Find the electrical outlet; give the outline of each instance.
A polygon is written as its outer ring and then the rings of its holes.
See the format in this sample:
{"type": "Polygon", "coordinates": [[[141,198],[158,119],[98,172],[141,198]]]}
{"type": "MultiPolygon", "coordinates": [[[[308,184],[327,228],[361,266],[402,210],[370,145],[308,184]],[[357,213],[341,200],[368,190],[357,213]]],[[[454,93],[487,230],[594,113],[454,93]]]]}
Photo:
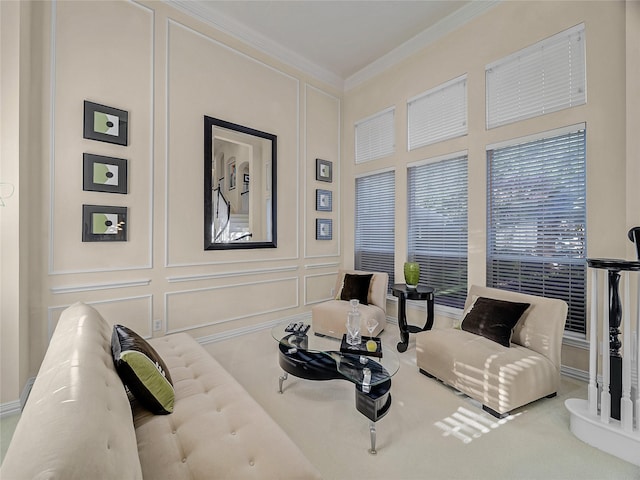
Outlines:
{"type": "Polygon", "coordinates": [[[153,331],[160,331],[162,328],[162,320],[160,319],[154,319],[153,324],[153,331]]]}
{"type": "Polygon", "coordinates": [[[331,288],[331,295],[332,297],[335,296],[335,288],[331,288]]]}

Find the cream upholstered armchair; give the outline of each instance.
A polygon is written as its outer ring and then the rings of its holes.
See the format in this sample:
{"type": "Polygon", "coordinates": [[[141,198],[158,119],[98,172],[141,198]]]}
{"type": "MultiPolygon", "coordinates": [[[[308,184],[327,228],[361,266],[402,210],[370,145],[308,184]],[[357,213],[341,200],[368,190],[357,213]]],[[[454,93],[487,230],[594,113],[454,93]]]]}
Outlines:
{"type": "Polygon", "coordinates": [[[386,326],[386,301],[388,286],[388,274],[379,272],[369,272],[353,270],[339,270],[335,289],[336,295],[334,299],[315,305],[312,309],[312,326],[316,333],[340,339],[346,332],[346,325],[347,315],[351,308],[349,301],[352,297],[360,299],[359,312],[361,313],[362,333],[368,335],[365,326],[367,317],[373,317],[379,322],[372,335],[377,336],[386,326]]]}

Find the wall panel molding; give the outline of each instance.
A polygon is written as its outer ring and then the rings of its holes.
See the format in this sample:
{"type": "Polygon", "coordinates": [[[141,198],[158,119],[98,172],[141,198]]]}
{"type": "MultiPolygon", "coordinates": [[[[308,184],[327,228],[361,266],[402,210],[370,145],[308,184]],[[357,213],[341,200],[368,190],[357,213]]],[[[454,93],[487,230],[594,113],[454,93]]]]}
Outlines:
{"type": "MultiPolygon", "coordinates": [[[[121,297],[95,301],[87,300],[82,302],[99,310],[102,305],[104,310],[113,311],[112,315],[108,313],[100,313],[106,321],[112,324],[120,323],[125,324],[131,328],[144,338],[151,338],[153,329],[153,295],[149,294],[139,296],[121,297]],[[116,314],[120,304],[140,301],[142,307],[139,311],[135,311],[129,304],[116,314]]],[[[61,313],[72,304],[62,304],[64,305],[51,306],[47,307],[47,314],[48,340],[50,340],[53,334],[61,313]]]]}
{"type": "Polygon", "coordinates": [[[197,281],[218,279],[223,278],[231,278],[247,276],[268,274],[277,273],[297,271],[298,267],[294,265],[294,266],[257,269],[238,271],[232,271],[215,273],[174,276],[167,277],[167,281],[170,283],[197,281]]]}
{"type": "Polygon", "coordinates": [[[218,325],[299,307],[298,277],[288,277],[275,280],[266,280],[176,291],[164,293],[166,334],[182,332],[218,325]],[[248,302],[247,299],[256,298],[252,295],[258,288],[263,299],[261,303],[248,302]],[[185,316],[184,312],[189,312],[190,317],[187,323],[180,325],[176,324],[185,316]]]}
{"type": "Polygon", "coordinates": [[[89,284],[70,286],[51,287],[50,290],[53,295],[82,292],[123,288],[130,288],[142,286],[147,286],[151,283],[151,279],[140,279],[142,280],[125,281],[93,284],[89,284]]]}
{"type": "MultiPolygon", "coordinates": [[[[296,210],[296,214],[290,216],[295,222],[290,232],[283,231],[283,226],[288,215],[284,215],[281,205],[285,205],[282,185],[286,184],[282,179],[283,172],[295,172],[295,178],[298,179],[300,148],[300,80],[286,72],[216,39],[194,27],[185,24],[173,18],[168,18],[166,22],[166,80],[167,92],[166,96],[165,169],[165,219],[164,232],[165,240],[164,263],[166,268],[244,264],[274,260],[274,254],[283,256],[275,258],[279,261],[296,260],[299,256],[299,208],[298,201],[292,204],[296,210]],[[171,54],[172,46],[172,28],[180,29],[199,38],[248,63],[276,74],[276,78],[282,78],[282,84],[277,87],[284,91],[287,87],[284,82],[292,82],[286,98],[295,104],[295,118],[291,118],[291,124],[285,128],[295,132],[290,147],[292,157],[282,156],[282,145],[278,147],[277,177],[278,193],[277,205],[278,211],[278,249],[263,249],[235,251],[207,251],[199,244],[203,256],[202,260],[192,256],[193,260],[189,258],[176,259],[175,250],[171,249],[172,242],[170,236],[172,231],[171,220],[172,205],[171,190],[171,168],[172,162],[171,155],[172,111],[171,107],[172,91],[171,76],[173,59],[171,54]],[[285,243],[285,239],[291,243],[289,248],[285,243]],[[218,260],[221,256],[225,260],[218,260]]],[[[295,198],[299,198],[300,188],[296,180],[295,185],[295,198]]],[[[222,117],[225,120],[243,124],[242,121],[222,117]]],[[[202,115],[206,114],[216,116],[215,112],[201,111],[202,115]]],[[[278,141],[282,142],[284,138],[278,135],[278,141]]],[[[254,128],[261,129],[255,125],[248,125],[254,128]]],[[[248,119],[244,124],[251,123],[248,119]]],[[[274,132],[263,128],[264,131],[274,132]]]]}
{"type": "Polygon", "coordinates": [[[327,273],[304,275],[304,306],[312,305],[331,300],[336,296],[336,291],[332,291],[339,271],[337,271],[327,273]],[[312,293],[316,291],[313,289],[322,289],[321,293],[314,296],[312,293]]]}
{"type": "Polygon", "coordinates": [[[304,259],[341,257],[341,129],[341,99],[315,86],[305,83],[304,87],[304,107],[305,121],[303,174],[304,182],[304,217],[303,221],[304,229],[303,237],[304,245],[304,259]],[[317,94],[335,103],[335,122],[338,130],[332,133],[324,132],[319,129],[315,130],[310,126],[309,99],[311,93],[317,94]],[[315,162],[317,157],[333,162],[333,179],[331,183],[315,181],[315,162]],[[315,218],[329,218],[333,219],[332,241],[318,241],[315,237],[315,218]],[[332,212],[319,212],[315,210],[315,189],[324,189],[332,191],[332,212]],[[326,146],[331,143],[326,139],[335,134],[335,145],[326,146]],[[335,248],[327,251],[326,244],[335,248]]]}
{"type": "MultiPolygon", "coordinates": [[[[132,159],[131,145],[125,150],[113,150],[113,145],[100,142],[92,142],[89,149],[86,145],[86,140],[82,139],[82,107],[68,102],[60,101],[58,106],[58,96],[68,100],[69,94],[64,89],[70,88],[59,80],[58,76],[66,70],[59,68],[62,47],[59,36],[70,34],[59,29],[60,15],[59,8],[73,7],[65,3],[51,2],[50,31],[50,78],[49,155],[49,233],[48,246],[49,252],[48,275],[108,272],[152,268],[153,234],[153,205],[154,109],[155,29],[155,10],[135,2],[125,2],[118,4],[118,8],[131,8],[145,13],[148,18],[150,61],[148,84],[144,90],[148,92],[150,114],[148,120],[149,138],[140,141],[141,145],[148,141],[149,194],[148,203],[149,210],[146,231],[148,245],[144,249],[147,253],[146,257],[133,255],[143,262],[136,265],[130,264],[126,266],[89,268],[65,266],[64,259],[76,257],[62,247],[70,248],[60,239],[56,240],[57,232],[62,230],[70,222],[60,220],[61,213],[69,209],[58,206],[60,202],[56,202],[56,190],[64,190],[65,185],[56,185],[56,180],[61,171],[57,154],[63,159],[70,154],[78,156],[77,167],[81,170],[82,152],[132,159]],[[72,139],[65,130],[70,128],[62,122],[56,122],[56,113],[58,111],[74,111],[72,128],[78,135],[72,139]]],[[[73,200],[77,205],[75,225],[82,225],[81,203],[109,205],[109,200],[118,205],[114,198],[105,198],[100,204],[91,199],[96,197],[90,192],[82,192],[81,183],[78,190],[82,193],[81,200],[73,200]]],[[[105,103],[110,103],[94,92],[100,89],[95,88],[83,94],[84,99],[105,103]]],[[[132,129],[140,116],[130,118],[129,129],[129,139],[137,134],[132,129]]],[[[80,64],[84,64],[82,57],[83,53],[78,53],[78,63],[73,66],[78,70],[80,64]]],[[[125,103],[118,106],[131,112],[132,106],[125,103]]],[[[137,224],[144,223],[144,216],[140,214],[136,219],[137,224]]],[[[68,68],[69,52],[65,52],[67,63],[61,66],[68,68]]],[[[63,38],[66,42],[65,47],[69,47],[72,41],[63,38]]],[[[124,72],[115,72],[115,76],[120,78],[124,72]]],[[[123,206],[131,206],[129,197],[123,206]]],[[[139,154],[136,161],[143,161],[139,154]]],[[[88,248],[88,244],[83,242],[83,247],[88,248]]],[[[143,25],[138,25],[139,32],[143,25]]]]}

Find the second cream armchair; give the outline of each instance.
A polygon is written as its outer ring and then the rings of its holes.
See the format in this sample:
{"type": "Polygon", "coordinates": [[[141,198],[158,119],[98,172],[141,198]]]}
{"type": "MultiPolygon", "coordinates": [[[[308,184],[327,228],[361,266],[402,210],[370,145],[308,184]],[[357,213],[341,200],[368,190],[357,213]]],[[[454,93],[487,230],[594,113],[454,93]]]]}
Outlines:
{"type": "MultiPolygon", "coordinates": [[[[348,299],[342,294],[346,275],[352,276],[371,275],[368,291],[366,297],[367,305],[361,299],[359,307],[361,317],[362,335],[368,335],[366,328],[366,319],[372,316],[379,322],[372,335],[377,336],[386,326],[386,305],[388,286],[388,274],[379,272],[369,272],[353,270],[339,270],[335,288],[336,298],[314,306],[312,310],[312,326],[316,333],[340,339],[346,332],[346,325],[347,315],[351,308],[348,299]]],[[[358,284],[362,284],[362,277],[358,278],[351,277],[346,279],[348,284],[355,280],[358,284]]]]}

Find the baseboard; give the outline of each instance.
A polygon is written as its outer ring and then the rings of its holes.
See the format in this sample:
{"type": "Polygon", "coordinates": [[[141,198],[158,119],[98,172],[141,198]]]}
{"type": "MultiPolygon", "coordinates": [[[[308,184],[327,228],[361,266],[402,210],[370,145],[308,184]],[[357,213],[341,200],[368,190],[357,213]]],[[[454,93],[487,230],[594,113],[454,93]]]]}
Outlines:
{"type": "Polygon", "coordinates": [[[225,340],[265,330],[273,328],[277,324],[288,322],[311,322],[311,312],[308,312],[297,315],[281,318],[258,324],[227,331],[211,335],[196,338],[196,341],[202,345],[214,343],[225,340]]]}
{"type": "Polygon", "coordinates": [[[587,382],[589,381],[589,372],[579,369],[572,367],[561,365],[561,374],[568,377],[587,382]]]}
{"type": "Polygon", "coordinates": [[[28,398],[32,387],[35,381],[36,377],[30,377],[27,381],[18,400],[13,401],[2,404],[0,404],[0,418],[12,415],[21,413],[28,398]]]}
{"type": "Polygon", "coordinates": [[[12,415],[21,413],[21,404],[19,399],[14,401],[8,402],[0,405],[0,418],[12,415]]]}

